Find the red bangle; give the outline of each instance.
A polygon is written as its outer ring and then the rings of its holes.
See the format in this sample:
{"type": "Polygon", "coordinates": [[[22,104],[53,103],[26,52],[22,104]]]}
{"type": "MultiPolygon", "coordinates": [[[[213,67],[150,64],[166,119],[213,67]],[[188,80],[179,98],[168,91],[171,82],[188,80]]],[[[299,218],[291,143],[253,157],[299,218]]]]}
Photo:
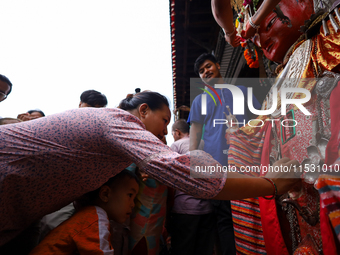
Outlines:
{"type": "Polygon", "coordinates": [[[273,195],[269,197],[263,196],[263,198],[269,200],[274,199],[277,195],[278,193],[276,184],[273,182],[274,181],[270,179],[265,177],[260,177],[266,180],[271,183],[274,189],[274,193],[273,195]]]}

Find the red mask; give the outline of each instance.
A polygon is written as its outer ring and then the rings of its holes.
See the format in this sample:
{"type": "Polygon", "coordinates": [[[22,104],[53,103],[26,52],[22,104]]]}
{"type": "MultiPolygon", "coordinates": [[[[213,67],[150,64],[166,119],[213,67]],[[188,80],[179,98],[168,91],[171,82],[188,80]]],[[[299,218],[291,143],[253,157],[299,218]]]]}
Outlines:
{"type": "Polygon", "coordinates": [[[275,12],[271,12],[261,23],[258,32],[260,36],[260,41],[262,49],[266,57],[271,60],[282,64],[285,55],[289,48],[294,44],[301,34],[300,27],[304,25],[304,21],[309,19],[314,10],[313,9],[313,0],[282,0],[275,9],[275,12]]]}

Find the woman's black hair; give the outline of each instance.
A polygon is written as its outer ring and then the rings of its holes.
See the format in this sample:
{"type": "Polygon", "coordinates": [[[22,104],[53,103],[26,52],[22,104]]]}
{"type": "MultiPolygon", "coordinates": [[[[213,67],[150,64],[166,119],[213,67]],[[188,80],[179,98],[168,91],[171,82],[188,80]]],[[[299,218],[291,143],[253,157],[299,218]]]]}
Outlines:
{"type": "Polygon", "coordinates": [[[144,103],[148,105],[151,110],[156,110],[161,109],[165,104],[168,108],[169,106],[169,102],[166,97],[156,92],[148,91],[144,91],[134,95],[132,94],[127,95],[127,97],[121,101],[118,107],[119,108],[125,110],[132,110],[137,109],[138,106],[144,103]]]}

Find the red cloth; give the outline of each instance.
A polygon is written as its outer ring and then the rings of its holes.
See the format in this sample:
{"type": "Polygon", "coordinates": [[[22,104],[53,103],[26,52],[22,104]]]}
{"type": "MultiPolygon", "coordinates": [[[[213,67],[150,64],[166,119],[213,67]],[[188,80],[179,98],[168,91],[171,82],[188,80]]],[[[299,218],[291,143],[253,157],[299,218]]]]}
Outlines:
{"type": "MultiPolygon", "coordinates": [[[[338,156],[338,147],[340,143],[339,141],[340,127],[340,106],[339,101],[340,89],[339,82],[337,86],[333,90],[331,94],[330,99],[331,127],[331,137],[327,145],[325,162],[328,166],[334,163],[338,156]]],[[[323,248],[324,254],[337,254],[336,243],[334,238],[332,226],[330,224],[327,211],[325,207],[320,207],[320,225],[322,236],[323,248]]],[[[321,200],[319,204],[322,204],[321,200]]]]}
{"type": "Polygon", "coordinates": [[[340,106],[339,102],[340,90],[340,86],[338,82],[338,84],[333,90],[330,96],[330,103],[331,125],[331,137],[327,145],[325,162],[328,166],[329,165],[333,164],[338,157],[338,147],[340,143],[340,106]]]}
{"type": "MultiPolygon", "coordinates": [[[[261,197],[259,197],[260,210],[261,214],[261,219],[263,231],[263,234],[266,246],[266,250],[267,254],[275,254],[288,255],[289,253],[286,246],[283,238],[281,229],[279,221],[277,214],[276,204],[275,200],[267,200],[261,197]]],[[[271,140],[273,139],[271,122],[267,122],[266,134],[262,151],[261,158],[261,164],[266,166],[270,165],[269,159],[270,153],[272,147],[271,140]]],[[[260,175],[265,176],[265,172],[260,175]]]]}

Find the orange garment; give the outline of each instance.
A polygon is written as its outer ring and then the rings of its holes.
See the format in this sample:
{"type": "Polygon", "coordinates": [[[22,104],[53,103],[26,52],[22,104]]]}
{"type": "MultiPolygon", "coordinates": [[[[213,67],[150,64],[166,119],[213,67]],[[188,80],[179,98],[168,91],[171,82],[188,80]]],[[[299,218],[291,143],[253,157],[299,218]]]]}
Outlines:
{"type": "Polygon", "coordinates": [[[90,206],[85,208],[84,208],[49,233],[38,246],[33,249],[30,255],[44,255],[55,254],[62,255],[75,254],[77,251],[79,254],[104,255],[115,255],[110,240],[110,227],[109,220],[106,213],[102,208],[95,206],[90,206]]]}

